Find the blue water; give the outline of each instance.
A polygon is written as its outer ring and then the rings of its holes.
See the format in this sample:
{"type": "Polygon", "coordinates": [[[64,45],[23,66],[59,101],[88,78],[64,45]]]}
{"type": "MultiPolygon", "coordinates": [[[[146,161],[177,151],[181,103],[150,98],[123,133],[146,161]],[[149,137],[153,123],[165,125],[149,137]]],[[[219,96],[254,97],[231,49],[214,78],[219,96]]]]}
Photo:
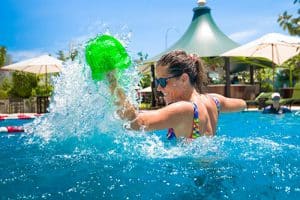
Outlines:
{"type": "MultiPolygon", "coordinates": [[[[27,133],[23,134],[0,134],[0,189],[1,199],[146,199],[292,199],[299,199],[300,193],[300,162],[299,158],[300,148],[300,116],[295,113],[278,116],[274,115],[264,115],[258,112],[241,112],[243,113],[221,114],[218,129],[218,136],[213,138],[202,137],[190,143],[169,141],[165,139],[165,131],[159,131],[147,133],[127,131],[121,128],[119,132],[110,134],[94,131],[82,137],[76,135],[48,140],[27,133]]],[[[20,121],[16,120],[10,121],[11,125],[19,125],[20,121]]],[[[0,126],[8,122],[2,121],[0,126]]]]}
{"type": "MultiPolygon", "coordinates": [[[[84,61],[84,45],[76,47],[80,56],[73,62],[65,62],[60,75],[52,79],[54,90],[49,109],[49,113],[32,121],[1,121],[0,126],[24,124],[26,133],[9,134],[5,133],[0,133],[0,199],[152,199],[299,199],[300,193],[300,138],[300,116],[295,113],[280,116],[272,115],[263,115],[258,112],[247,112],[228,114],[221,114],[216,138],[201,137],[189,143],[184,141],[168,141],[165,136],[166,130],[146,133],[142,130],[136,132],[124,129],[123,123],[115,113],[114,98],[109,92],[107,81],[96,82],[92,81],[89,68],[84,61]]],[[[137,104],[136,87],[140,80],[137,67],[133,65],[122,73],[120,84],[133,104],[137,104]]],[[[126,40],[129,34],[118,34],[118,38],[126,40]]]]}

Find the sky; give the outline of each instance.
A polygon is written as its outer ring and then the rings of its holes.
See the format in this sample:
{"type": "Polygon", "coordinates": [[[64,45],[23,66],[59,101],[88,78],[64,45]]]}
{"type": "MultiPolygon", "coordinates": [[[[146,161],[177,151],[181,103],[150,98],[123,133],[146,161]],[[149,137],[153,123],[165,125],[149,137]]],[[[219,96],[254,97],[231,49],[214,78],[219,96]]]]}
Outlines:
{"type": "MultiPolygon", "coordinates": [[[[79,44],[98,33],[102,32],[108,28],[113,34],[130,35],[130,41],[128,45],[128,49],[133,57],[139,52],[147,53],[151,57],[157,55],[178,40],[184,33],[191,22],[193,15],[192,9],[197,6],[197,0],[113,0],[10,0],[0,0],[0,45],[6,47],[14,62],[44,54],[50,54],[56,57],[59,50],[68,51],[70,47],[79,44]]],[[[276,32],[278,33],[289,34],[278,25],[277,20],[278,16],[285,11],[296,13],[296,7],[291,0],[207,0],[207,4],[211,9],[211,13],[215,22],[222,31],[233,40],[238,43],[243,44],[259,37],[267,33],[276,32]]]]}

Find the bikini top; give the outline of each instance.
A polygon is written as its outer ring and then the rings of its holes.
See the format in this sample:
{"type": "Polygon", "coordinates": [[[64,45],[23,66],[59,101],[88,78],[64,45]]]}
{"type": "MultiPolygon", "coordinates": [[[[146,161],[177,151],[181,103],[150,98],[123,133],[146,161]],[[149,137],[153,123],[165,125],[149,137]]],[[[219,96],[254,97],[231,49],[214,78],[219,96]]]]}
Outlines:
{"type": "Polygon", "coordinates": [[[208,96],[210,96],[212,98],[216,105],[218,113],[219,114],[221,110],[221,104],[218,98],[214,96],[208,94],[208,96]]]}
{"type": "MultiPolygon", "coordinates": [[[[192,101],[193,105],[194,114],[193,119],[193,126],[192,133],[189,138],[194,139],[195,139],[201,136],[199,122],[199,114],[197,105],[193,102],[192,101]]],[[[209,95],[214,101],[216,105],[218,113],[219,114],[221,109],[221,105],[219,99],[217,97],[209,95]]],[[[167,134],[167,138],[169,139],[176,138],[176,136],[173,128],[169,128],[167,134]]]]}
{"type": "MultiPolygon", "coordinates": [[[[193,128],[191,136],[188,138],[190,138],[194,139],[199,137],[201,136],[200,132],[199,121],[199,116],[198,109],[197,105],[193,102],[192,101],[193,105],[194,112],[193,121],[193,128]]],[[[167,137],[169,139],[176,138],[176,136],[173,128],[169,128],[168,130],[167,137]]]]}

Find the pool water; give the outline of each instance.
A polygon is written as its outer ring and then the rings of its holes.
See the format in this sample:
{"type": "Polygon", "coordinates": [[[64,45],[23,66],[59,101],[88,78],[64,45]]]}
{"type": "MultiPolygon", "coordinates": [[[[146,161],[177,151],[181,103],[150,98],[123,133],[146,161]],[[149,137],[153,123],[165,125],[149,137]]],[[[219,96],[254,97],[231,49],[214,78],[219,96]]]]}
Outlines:
{"type": "MultiPolygon", "coordinates": [[[[90,68],[84,63],[84,45],[77,48],[79,54],[76,60],[64,62],[64,66],[59,76],[53,78],[54,93],[50,102],[49,113],[32,121],[1,121],[0,126],[24,124],[26,133],[9,134],[5,133],[0,133],[0,199],[159,199],[299,199],[300,193],[300,159],[300,116],[296,113],[281,115],[264,115],[259,112],[244,112],[228,114],[221,114],[218,126],[218,136],[211,138],[201,137],[191,142],[171,140],[166,140],[166,130],[146,133],[142,130],[137,132],[126,130],[123,123],[115,113],[114,98],[110,93],[107,81],[94,82],[91,77],[90,68]]],[[[137,103],[136,85],[140,82],[137,66],[134,65],[124,71],[119,83],[133,104],[137,103]]],[[[117,35],[126,41],[129,34],[123,33],[117,35]]]]}
{"type": "MultiPolygon", "coordinates": [[[[148,133],[127,131],[120,126],[118,132],[91,130],[82,137],[72,133],[65,137],[56,136],[49,140],[31,133],[17,134],[0,134],[0,189],[1,199],[191,199],[299,199],[300,193],[300,161],[299,157],[300,149],[300,116],[296,113],[281,115],[264,115],[259,112],[238,112],[240,113],[221,114],[218,129],[218,136],[213,138],[201,137],[190,143],[182,141],[170,141],[165,138],[166,131],[157,131],[148,133]]],[[[9,120],[10,125],[20,125],[20,120],[9,120]]],[[[8,121],[1,121],[0,126],[7,125],[8,121]]]]}

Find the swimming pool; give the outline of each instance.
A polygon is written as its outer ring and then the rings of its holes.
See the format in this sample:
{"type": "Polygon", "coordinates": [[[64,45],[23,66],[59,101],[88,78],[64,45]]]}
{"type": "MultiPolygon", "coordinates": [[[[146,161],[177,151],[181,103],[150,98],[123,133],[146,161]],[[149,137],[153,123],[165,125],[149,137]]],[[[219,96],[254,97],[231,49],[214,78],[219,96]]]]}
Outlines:
{"type": "MultiPolygon", "coordinates": [[[[127,131],[117,124],[117,131],[109,126],[105,129],[89,129],[82,135],[66,133],[65,138],[58,135],[49,140],[34,134],[0,134],[0,189],[1,199],[146,199],[293,199],[298,199],[300,195],[300,116],[295,113],[283,115],[264,115],[259,112],[239,112],[241,113],[221,114],[218,129],[218,136],[211,138],[201,137],[191,143],[170,141],[165,138],[165,131],[159,131],[147,133],[127,131]]],[[[19,125],[20,121],[12,120],[9,125],[19,125]]],[[[8,122],[2,121],[0,126],[8,122]]]]}

